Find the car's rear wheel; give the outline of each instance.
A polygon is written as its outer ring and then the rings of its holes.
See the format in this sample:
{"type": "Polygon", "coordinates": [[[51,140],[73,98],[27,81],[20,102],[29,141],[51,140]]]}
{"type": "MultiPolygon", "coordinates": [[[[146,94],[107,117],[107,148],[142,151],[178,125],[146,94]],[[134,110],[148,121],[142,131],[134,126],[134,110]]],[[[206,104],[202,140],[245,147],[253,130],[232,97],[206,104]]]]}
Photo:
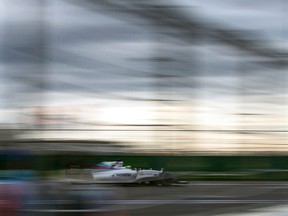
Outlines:
{"type": "Polygon", "coordinates": [[[150,185],[155,186],[159,186],[157,185],[161,184],[161,181],[150,181],[150,183],[149,181],[150,185]]]}

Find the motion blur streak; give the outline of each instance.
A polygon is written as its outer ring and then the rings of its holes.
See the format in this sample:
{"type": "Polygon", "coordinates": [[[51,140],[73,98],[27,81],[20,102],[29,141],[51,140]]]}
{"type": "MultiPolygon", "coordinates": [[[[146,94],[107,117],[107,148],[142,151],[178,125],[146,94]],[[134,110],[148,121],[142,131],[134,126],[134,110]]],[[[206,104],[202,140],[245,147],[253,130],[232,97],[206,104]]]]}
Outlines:
{"type": "MultiPolygon", "coordinates": [[[[3,135],[16,141],[27,140],[67,140],[111,142],[119,146],[119,152],[126,152],[120,147],[123,142],[131,152],[160,153],[211,154],[239,154],[250,152],[282,153],[287,151],[287,115],[286,108],[287,94],[285,73],[286,67],[285,31],[283,7],[287,4],[279,0],[273,5],[267,1],[252,9],[241,2],[219,1],[148,1],[140,3],[129,0],[113,1],[71,0],[48,0],[42,1],[30,0],[24,3],[20,0],[16,2],[2,1],[1,9],[3,12],[1,26],[3,30],[1,44],[3,48],[1,78],[3,85],[1,117],[3,135]]],[[[96,152],[102,151],[100,146],[93,145],[90,150],[96,152]]],[[[75,151],[70,146],[66,146],[65,151],[75,151]]],[[[38,146],[34,151],[43,151],[38,146]]],[[[255,0],[253,4],[257,5],[259,1],[255,0]]],[[[53,145],[53,151],[58,151],[53,145]]]]}
{"type": "MultiPolygon", "coordinates": [[[[100,197],[106,202],[104,210],[111,210],[115,207],[107,206],[108,200],[147,200],[148,205],[158,199],[158,205],[166,206],[162,193],[171,192],[167,202],[175,202],[173,196],[181,192],[181,196],[192,192],[201,201],[201,196],[210,196],[216,189],[210,186],[200,191],[191,184],[186,184],[187,192],[180,186],[164,189],[147,190],[147,197],[143,196],[143,191],[133,187],[109,188],[94,184],[86,169],[100,162],[124,160],[133,167],[171,172],[171,176],[188,181],[217,180],[288,180],[288,129],[287,42],[286,14],[288,2],[284,0],[148,0],[144,1],[124,0],[1,0],[0,5],[0,157],[0,210],[5,216],[33,212],[37,215],[41,211],[51,215],[77,213],[82,209],[87,213],[98,208],[100,204],[95,197],[100,197]],[[51,194],[43,194],[40,188],[51,188],[51,194]],[[63,197],[57,198],[59,191],[63,191],[63,197]],[[73,178],[68,178],[66,173],[73,173],[73,178]],[[93,201],[86,201],[91,194],[93,201]],[[27,203],[22,200],[27,196],[27,203]]],[[[190,212],[181,212],[181,207],[174,207],[176,211],[167,212],[147,207],[143,212],[129,212],[138,215],[186,215],[190,212]]],[[[265,186],[264,190],[272,197],[259,199],[263,205],[254,207],[262,207],[273,204],[275,194],[283,192],[265,186]]],[[[238,196],[238,184],[230,187],[225,183],[214,186],[237,191],[231,196],[238,196]]],[[[197,205],[194,213],[221,214],[215,210],[207,212],[197,205]]],[[[276,201],[284,205],[288,197],[282,194],[276,201]]],[[[244,198],[243,203],[255,200],[248,196],[244,198]]],[[[127,212],[116,209],[113,213],[122,214],[127,212]]],[[[194,202],[183,198],[188,205],[194,202]]],[[[125,208],[126,203],[114,206],[125,208]]],[[[227,203],[218,204],[225,208],[227,203]]],[[[139,204],[131,204],[135,209],[139,204]]]]}

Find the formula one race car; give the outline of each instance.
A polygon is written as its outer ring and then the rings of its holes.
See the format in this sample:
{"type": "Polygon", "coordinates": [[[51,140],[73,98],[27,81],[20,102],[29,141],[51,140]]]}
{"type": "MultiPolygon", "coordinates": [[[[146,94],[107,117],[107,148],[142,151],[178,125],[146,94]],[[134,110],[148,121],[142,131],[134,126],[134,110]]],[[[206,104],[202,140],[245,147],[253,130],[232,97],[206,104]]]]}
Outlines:
{"type": "Polygon", "coordinates": [[[103,183],[149,183],[155,185],[159,185],[168,186],[172,184],[175,180],[171,174],[162,170],[151,170],[133,169],[129,166],[123,167],[123,161],[115,161],[109,162],[105,161],[97,164],[93,166],[86,170],[90,171],[93,177],[94,182],[103,183]]]}

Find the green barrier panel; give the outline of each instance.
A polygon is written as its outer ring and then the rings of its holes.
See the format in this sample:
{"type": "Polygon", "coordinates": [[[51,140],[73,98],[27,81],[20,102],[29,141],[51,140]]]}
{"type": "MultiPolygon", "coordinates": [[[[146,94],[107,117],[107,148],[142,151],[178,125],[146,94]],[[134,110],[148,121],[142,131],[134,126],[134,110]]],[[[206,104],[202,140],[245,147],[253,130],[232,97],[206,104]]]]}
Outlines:
{"type": "MultiPolygon", "coordinates": [[[[76,165],[82,168],[85,168],[103,161],[123,160],[125,164],[137,168],[150,169],[148,168],[159,169],[163,168],[168,171],[175,172],[184,172],[191,173],[186,178],[194,180],[221,180],[225,179],[230,180],[288,180],[288,156],[193,156],[141,155],[78,155],[65,154],[61,155],[37,155],[33,156],[33,162],[31,165],[32,169],[41,172],[56,170],[62,170],[72,165],[76,165]]],[[[0,169],[5,169],[6,162],[0,157],[0,169]]]]}

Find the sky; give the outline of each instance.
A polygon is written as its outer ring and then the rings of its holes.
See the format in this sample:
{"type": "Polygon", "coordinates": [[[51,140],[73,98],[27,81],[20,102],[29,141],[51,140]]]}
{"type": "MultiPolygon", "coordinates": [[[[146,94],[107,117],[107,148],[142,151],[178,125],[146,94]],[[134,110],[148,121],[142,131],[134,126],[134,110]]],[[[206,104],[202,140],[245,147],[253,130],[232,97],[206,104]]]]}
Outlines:
{"type": "MultiPolygon", "coordinates": [[[[176,37],[167,36],[171,30],[155,27],[148,20],[98,6],[88,7],[85,1],[46,0],[40,3],[36,0],[28,0],[29,3],[18,0],[12,3],[7,0],[2,0],[0,6],[0,42],[2,49],[0,66],[1,92],[0,121],[4,124],[13,124],[17,127],[22,123],[29,123],[35,107],[43,106],[49,115],[64,115],[73,121],[61,127],[86,128],[98,128],[102,125],[172,125],[172,130],[178,130],[173,137],[141,132],[142,141],[151,147],[156,138],[160,144],[170,141],[172,148],[202,151],[216,146],[216,149],[242,149],[242,142],[255,145],[254,139],[260,140],[257,145],[276,140],[266,135],[245,135],[221,133],[186,133],[179,130],[286,130],[287,126],[287,99],[286,68],[266,66],[257,62],[266,60],[244,52],[239,49],[203,35],[193,44],[176,37]],[[165,58],[169,61],[156,62],[154,58],[165,58]]],[[[283,0],[268,1],[262,0],[171,0],[157,2],[161,5],[172,6],[188,19],[195,19],[202,24],[212,29],[228,29],[260,44],[285,52],[287,47],[286,37],[285,10],[288,4],[283,0]]],[[[129,136],[129,142],[139,142],[138,135],[127,131],[126,135],[115,135],[115,140],[125,140],[129,136]]],[[[104,139],[113,139],[107,135],[95,134],[93,139],[98,136],[104,139]]],[[[284,143],[281,133],[279,143],[284,143]]]]}

